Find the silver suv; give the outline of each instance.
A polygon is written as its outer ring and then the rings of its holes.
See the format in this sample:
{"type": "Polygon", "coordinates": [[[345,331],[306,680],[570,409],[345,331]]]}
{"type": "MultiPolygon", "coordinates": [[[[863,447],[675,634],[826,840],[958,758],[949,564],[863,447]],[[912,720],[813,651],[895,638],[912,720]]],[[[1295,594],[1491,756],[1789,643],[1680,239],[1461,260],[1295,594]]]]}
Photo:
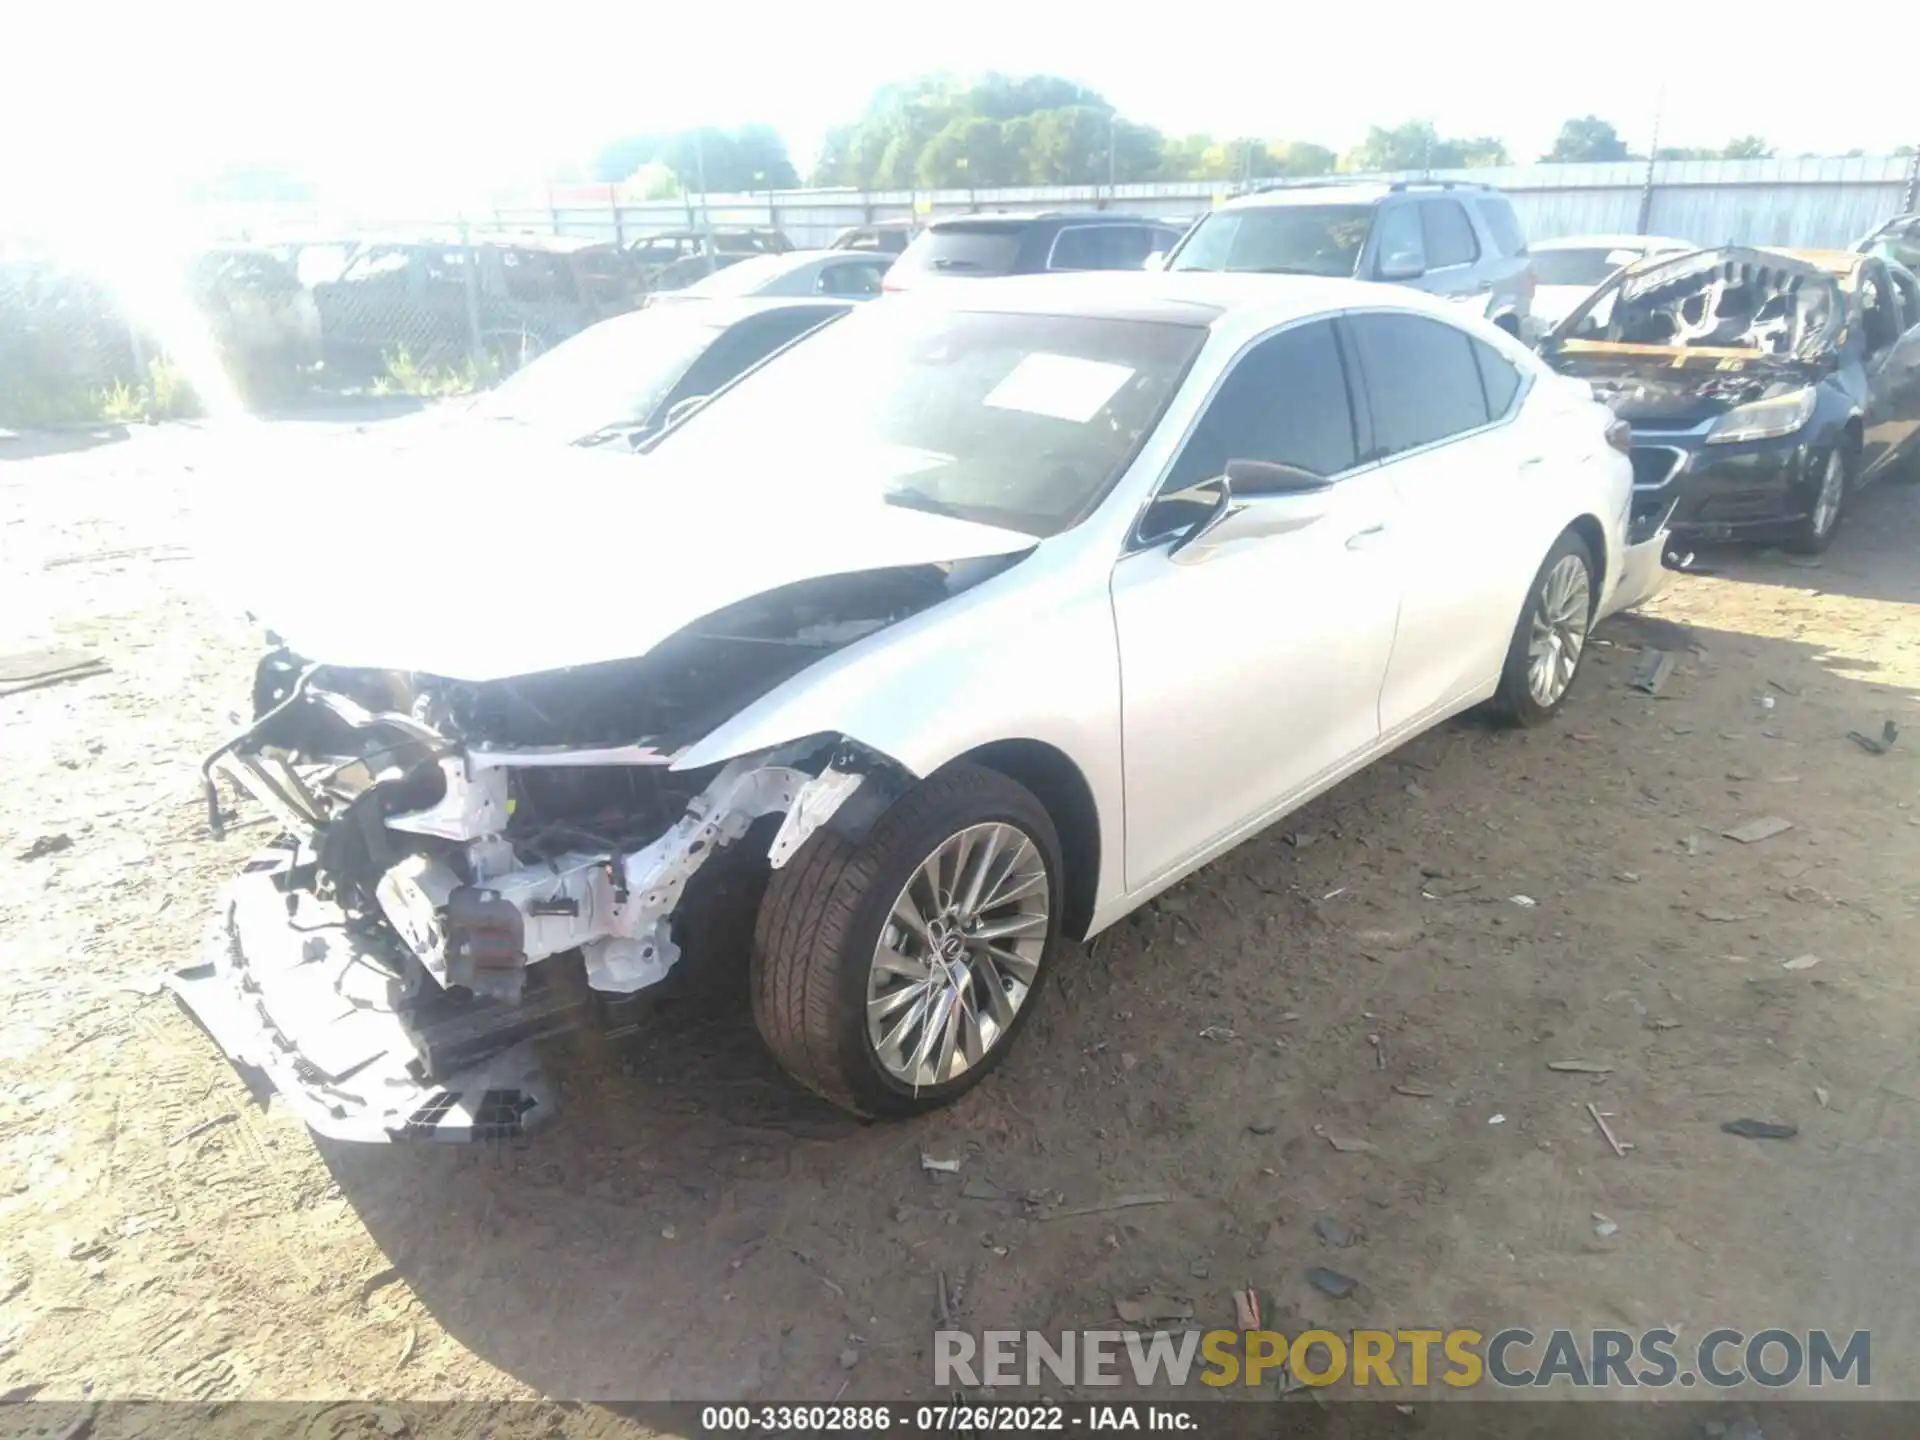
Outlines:
{"type": "Polygon", "coordinates": [[[1408,285],[1476,307],[1491,321],[1517,336],[1527,335],[1534,282],[1525,236],[1506,197],[1489,186],[1449,180],[1437,181],[1292,183],[1270,187],[1222,204],[1202,218],[1166,257],[1162,269],[1341,276],[1408,285]]]}

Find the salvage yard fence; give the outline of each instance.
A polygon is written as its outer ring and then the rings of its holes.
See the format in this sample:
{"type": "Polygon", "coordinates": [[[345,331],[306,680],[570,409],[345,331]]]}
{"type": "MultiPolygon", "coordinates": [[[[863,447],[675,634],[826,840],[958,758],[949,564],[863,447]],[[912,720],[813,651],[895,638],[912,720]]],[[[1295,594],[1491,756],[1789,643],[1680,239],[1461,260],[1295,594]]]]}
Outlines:
{"type": "MultiPolygon", "coordinates": [[[[181,331],[121,302],[141,289],[67,262],[55,247],[16,248],[0,236],[0,426],[156,418],[193,412],[197,380],[210,376],[249,405],[296,404],[317,388],[446,395],[486,383],[532,353],[664,283],[612,248],[677,231],[684,239],[718,227],[776,226],[798,247],[826,246],[843,230],[873,222],[1005,210],[1104,208],[1189,221],[1237,192],[1229,182],[1194,182],[1006,189],[875,191],[816,189],[645,200],[616,185],[559,186],[498,196],[448,212],[352,214],[276,204],[202,206],[176,218],[189,241],[176,288],[201,343],[180,346],[181,331]],[[200,353],[199,366],[181,366],[182,350],[200,353]]],[[[1653,233],[1697,242],[1846,247],[1891,215],[1920,208],[1920,156],[1581,164],[1326,177],[1319,181],[1458,179],[1502,188],[1534,241],[1574,234],[1653,233]]],[[[123,254],[139,256],[145,243],[131,237],[123,254]]]]}
{"type": "MultiPolygon", "coordinates": [[[[1326,181],[1452,179],[1493,185],[1507,192],[1528,235],[1536,240],[1581,234],[1646,233],[1679,237],[1705,245],[1735,243],[1844,248],[1891,215],[1920,207],[1920,155],[1878,157],[1547,164],[1478,169],[1338,175],[1326,181]]],[[[501,195],[474,220],[506,229],[523,229],[617,241],[701,224],[778,226],[800,247],[827,245],[841,229],[888,219],[940,217],[989,210],[1109,208],[1167,218],[1192,218],[1238,192],[1230,181],[864,192],[848,189],[814,189],[648,201],[629,196],[613,185],[553,186],[542,193],[501,195]]]]}

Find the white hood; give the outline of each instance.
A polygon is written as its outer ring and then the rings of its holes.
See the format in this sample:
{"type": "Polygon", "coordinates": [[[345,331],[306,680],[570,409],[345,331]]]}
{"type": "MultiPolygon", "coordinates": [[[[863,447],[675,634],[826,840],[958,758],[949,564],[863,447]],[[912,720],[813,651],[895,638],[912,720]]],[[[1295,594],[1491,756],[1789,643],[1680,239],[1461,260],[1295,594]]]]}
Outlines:
{"type": "Polygon", "coordinates": [[[254,499],[240,541],[226,567],[238,599],[301,658],[339,666],[415,671],[471,682],[640,656],[691,622],[742,599],[802,580],[892,566],[945,562],[1018,553],[1038,543],[1029,535],[906,509],[861,496],[825,500],[796,472],[790,486],[757,485],[745,496],[723,476],[691,475],[661,455],[636,456],[619,444],[587,450],[458,427],[443,433],[410,435],[398,443],[362,435],[302,448],[304,476],[273,476],[287,509],[271,515],[254,499]]]}

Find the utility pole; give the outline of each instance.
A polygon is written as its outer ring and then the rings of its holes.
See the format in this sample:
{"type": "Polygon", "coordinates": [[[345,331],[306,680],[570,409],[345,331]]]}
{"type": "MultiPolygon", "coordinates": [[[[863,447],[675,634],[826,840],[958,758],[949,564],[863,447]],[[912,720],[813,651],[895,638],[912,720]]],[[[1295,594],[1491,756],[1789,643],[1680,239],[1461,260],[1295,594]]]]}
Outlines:
{"type": "Polygon", "coordinates": [[[693,131],[695,155],[696,181],[700,196],[701,228],[707,275],[715,273],[714,241],[707,198],[707,190],[704,166],[703,128],[696,126],[693,131]]]}
{"type": "Polygon", "coordinates": [[[1109,120],[1107,183],[1107,204],[1110,209],[1114,201],[1116,182],[1117,127],[1118,119],[1117,111],[1110,111],[1109,120]]]}
{"type": "Polygon", "coordinates": [[[1654,193],[1654,174],[1664,101],[1664,86],[1657,91],[1652,128],[1638,211],[1636,233],[1642,235],[1650,233],[1651,212],[1654,193]]]}

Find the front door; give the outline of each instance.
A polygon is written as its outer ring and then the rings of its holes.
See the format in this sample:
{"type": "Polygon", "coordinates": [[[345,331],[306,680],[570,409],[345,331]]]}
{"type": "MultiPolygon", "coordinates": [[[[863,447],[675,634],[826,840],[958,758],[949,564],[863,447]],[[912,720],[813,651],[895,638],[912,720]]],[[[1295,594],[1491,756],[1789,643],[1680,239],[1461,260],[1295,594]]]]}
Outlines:
{"type": "Polygon", "coordinates": [[[1268,814],[1379,737],[1378,695],[1393,640],[1399,588],[1388,555],[1392,486],[1376,467],[1364,465],[1341,354],[1330,320],[1295,325],[1258,340],[1237,359],[1189,437],[1140,526],[1139,543],[1114,569],[1112,593],[1121,662],[1127,883],[1130,890],[1150,884],[1225,837],[1268,814]],[[1248,502],[1298,509],[1298,527],[1230,543],[1199,558],[1174,548],[1205,507],[1178,498],[1197,483],[1223,475],[1231,460],[1263,460],[1287,464],[1329,478],[1324,491],[1248,502]]]}

